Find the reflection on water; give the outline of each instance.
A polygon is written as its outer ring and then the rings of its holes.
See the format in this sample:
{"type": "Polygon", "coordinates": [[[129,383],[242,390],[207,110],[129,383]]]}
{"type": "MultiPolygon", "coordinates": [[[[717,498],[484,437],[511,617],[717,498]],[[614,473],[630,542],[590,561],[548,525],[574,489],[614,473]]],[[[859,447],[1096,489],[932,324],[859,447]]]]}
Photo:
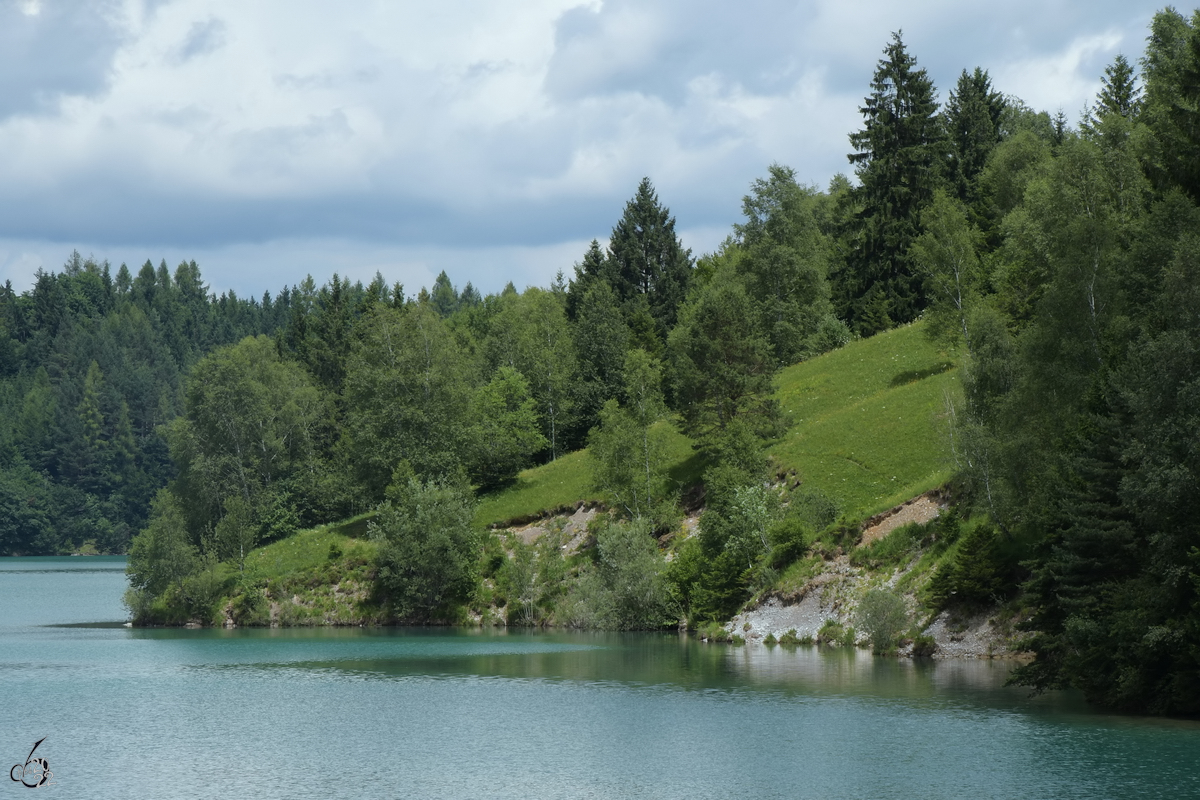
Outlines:
{"type": "Polygon", "coordinates": [[[0,754],[19,754],[41,737],[64,796],[123,797],[135,792],[152,797],[483,797],[1062,797],[1200,795],[1200,724],[1119,717],[1089,711],[1074,694],[1053,693],[1036,699],[1003,684],[1011,665],[984,661],[917,662],[873,657],[864,651],[712,645],[673,634],[589,634],[431,629],[149,630],[91,625],[120,621],[124,579],[117,561],[80,569],[71,559],[22,567],[0,558],[0,692],[10,721],[0,728],[0,754]]]}

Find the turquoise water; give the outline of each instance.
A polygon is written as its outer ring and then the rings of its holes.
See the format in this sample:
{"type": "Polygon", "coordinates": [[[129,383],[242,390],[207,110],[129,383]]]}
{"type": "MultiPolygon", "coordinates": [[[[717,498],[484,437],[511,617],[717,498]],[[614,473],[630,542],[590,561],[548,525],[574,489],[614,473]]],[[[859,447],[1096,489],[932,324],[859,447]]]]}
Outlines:
{"type": "Polygon", "coordinates": [[[0,768],[22,762],[37,738],[54,776],[49,796],[98,798],[149,797],[579,798],[1200,797],[1200,724],[1097,714],[1068,693],[1034,699],[1002,686],[1008,667],[998,662],[907,662],[836,650],[712,646],[670,635],[603,635],[424,630],[135,630],[122,627],[123,558],[0,559],[0,768]]]}

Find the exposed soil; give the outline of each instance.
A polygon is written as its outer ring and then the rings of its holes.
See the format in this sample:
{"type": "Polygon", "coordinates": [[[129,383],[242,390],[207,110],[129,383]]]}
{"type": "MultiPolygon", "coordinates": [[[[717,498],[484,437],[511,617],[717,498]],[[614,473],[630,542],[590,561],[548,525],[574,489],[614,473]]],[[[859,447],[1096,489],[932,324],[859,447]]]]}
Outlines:
{"type": "Polygon", "coordinates": [[[940,493],[935,490],[918,496],[881,514],[869,519],[864,523],[860,544],[865,545],[882,538],[888,533],[897,528],[910,523],[925,524],[938,516],[944,504],[940,493]]]}

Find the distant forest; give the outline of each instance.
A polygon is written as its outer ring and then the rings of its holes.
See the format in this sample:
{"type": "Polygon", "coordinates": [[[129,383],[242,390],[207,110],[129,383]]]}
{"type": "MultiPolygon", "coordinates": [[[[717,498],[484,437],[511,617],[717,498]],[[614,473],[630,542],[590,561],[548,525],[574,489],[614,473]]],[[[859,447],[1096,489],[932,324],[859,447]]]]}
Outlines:
{"type": "MultiPolygon", "coordinates": [[[[1102,91],[1074,125],[1001,93],[984,69],[964,70],[944,101],[897,34],[886,47],[861,109],[864,126],[849,136],[856,183],[840,175],[824,190],[803,184],[789,167],[772,165],[743,200],[743,216],[718,251],[693,260],[648,179],[643,181],[616,222],[606,249],[594,241],[569,276],[549,286],[482,296],[469,283],[459,291],[445,274],[413,297],[379,277],[366,286],[334,277],[319,289],[311,279],[258,300],[210,293],[195,263],[111,269],[73,255],[60,272],[39,272],[32,290],[0,292],[0,553],[125,552],[135,533],[166,519],[198,550],[235,560],[254,544],[373,508],[404,481],[464,485],[482,493],[510,481],[520,469],[585,446],[623,441],[614,431],[648,431],[644,400],[660,403],[706,455],[709,509],[763,481],[762,447],[786,424],[771,396],[773,372],[786,365],[917,319],[963,362],[964,401],[955,411],[954,449],[960,495],[994,521],[998,544],[980,557],[1007,561],[982,574],[981,595],[1000,597],[1020,584],[1030,602],[1036,659],[1020,676],[1039,689],[1075,685],[1106,706],[1200,713],[1200,20],[1168,9],[1156,15],[1140,62],[1118,56],[1104,72],[1102,91]]],[[[730,531],[711,523],[694,584],[711,596],[737,599],[742,564],[722,566],[730,531]]],[[[631,515],[655,518],[656,489],[625,474],[612,483],[631,515]]]]}

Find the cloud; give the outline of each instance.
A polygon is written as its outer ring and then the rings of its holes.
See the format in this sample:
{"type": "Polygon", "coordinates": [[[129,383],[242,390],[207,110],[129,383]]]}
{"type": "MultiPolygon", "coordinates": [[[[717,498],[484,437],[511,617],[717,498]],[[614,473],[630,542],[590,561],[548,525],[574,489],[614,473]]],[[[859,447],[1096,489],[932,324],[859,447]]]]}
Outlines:
{"type": "Polygon", "coordinates": [[[178,47],[173,55],[175,63],[184,63],[198,57],[218,51],[226,43],[227,27],[223,21],[213,18],[203,21],[193,23],[182,43],[178,47]]]}
{"type": "Polygon", "coordinates": [[[110,78],[113,58],[124,41],[120,9],[116,3],[103,0],[85,3],[44,3],[33,0],[14,2],[0,2],[0,118],[29,113],[51,113],[63,96],[93,96],[105,90],[110,78]]]}
{"type": "Polygon", "coordinates": [[[436,6],[394,3],[333,8],[315,0],[263,0],[253,3],[182,0],[154,5],[125,0],[120,5],[0,3],[0,233],[22,256],[0,256],[6,264],[28,266],[28,253],[45,253],[51,267],[82,242],[99,258],[209,258],[216,286],[255,282],[259,273],[231,266],[245,256],[275,280],[292,263],[318,264],[303,258],[306,245],[346,273],[352,262],[434,270],[440,258],[457,282],[490,280],[498,263],[519,272],[519,257],[540,265],[566,257],[556,249],[606,236],[642,177],[649,176],[683,229],[714,247],[739,216],[741,197],[773,161],[791,165],[802,179],[823,186],[835,172],[849,171],[847,134],[862,125],[858,109],[890,32],[902,28],[906,43],[945,96],[962,68],[985,67],[997,88],[1037,107],[1074,113],[1096,92],[1103,67],[1118,50],[1136,57],[1155,6],[1142,0],[1085,4],[1046,0],[984,5],[935,0],[914,3],[757,0],[735,5],[715,0],[531,0],[514,5],[472,0],[436,6]]]}

